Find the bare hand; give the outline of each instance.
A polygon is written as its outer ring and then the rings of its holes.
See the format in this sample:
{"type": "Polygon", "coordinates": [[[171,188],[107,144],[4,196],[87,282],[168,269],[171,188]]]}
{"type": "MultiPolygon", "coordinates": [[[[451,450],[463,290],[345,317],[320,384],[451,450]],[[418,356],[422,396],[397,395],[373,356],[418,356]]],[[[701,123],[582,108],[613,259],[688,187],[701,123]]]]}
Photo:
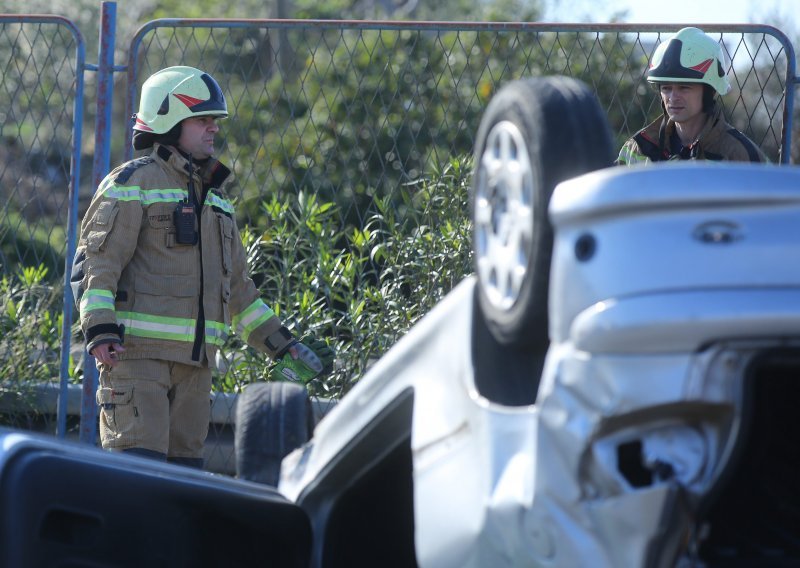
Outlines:
{"type": "Polygon", "coordinates": [[[117,355],[118,352],[124,352],[125,348],[119,343],[103,343],[105,344],[100,344],[94,347],[90,353],[98,361],[111,367],[115,366],[118,362],[117,355]]]}

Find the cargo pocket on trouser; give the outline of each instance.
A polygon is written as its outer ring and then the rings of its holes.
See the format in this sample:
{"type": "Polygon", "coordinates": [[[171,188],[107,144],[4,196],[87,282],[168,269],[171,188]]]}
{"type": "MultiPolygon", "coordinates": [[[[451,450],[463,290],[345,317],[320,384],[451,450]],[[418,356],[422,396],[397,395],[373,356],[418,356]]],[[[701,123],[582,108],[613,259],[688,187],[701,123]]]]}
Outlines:
{"type": "Polygon", "coordinates": [[[169,380],[169,368],[167,362],[155,360],[122,360],[114,368],[102,368],[100,375],[100,387],[97,394],[97,400],[100,407],[100,435],[103,448],[123,450],[133,448],[142,448],[166,454],[168,442],[169,418],[169,403],[167,395],[169,380]]]}
{"type": "Polygon", "coordinates": [[[133,402],[134,387],[111,387],[98,389],[96,399],[100,409],[100,436],[102,447],[106,449],[117,448],[121,449],[136,446],[138,442],[136,434],[137,410],[133,402]]]}

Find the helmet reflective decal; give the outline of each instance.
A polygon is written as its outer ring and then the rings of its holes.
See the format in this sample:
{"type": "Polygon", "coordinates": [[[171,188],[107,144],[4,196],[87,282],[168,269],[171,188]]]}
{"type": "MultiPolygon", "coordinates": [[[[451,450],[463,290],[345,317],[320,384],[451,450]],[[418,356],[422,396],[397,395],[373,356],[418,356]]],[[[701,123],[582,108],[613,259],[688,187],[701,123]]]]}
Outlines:
{"type": "Polygon", "coordinates": [[[702,62],[697,65],[690,67],[692,69],[705,74],[711,66],[714,60],[710,58],[702,62]]]}
{"type": "Polygon", "coordinates": [[[191,108],[203,102],[203,100],[192,97],[188,95],[178,94],[173,95],[182,102],[188,107],[191,108]]]}
{"type": "Polygon", "coordinates": [[[135,129],[147,132],[152,132],[152,129],[143,121],[140,118],[136,117],[135,121],[136,127],[135,125],[135,129]]]}

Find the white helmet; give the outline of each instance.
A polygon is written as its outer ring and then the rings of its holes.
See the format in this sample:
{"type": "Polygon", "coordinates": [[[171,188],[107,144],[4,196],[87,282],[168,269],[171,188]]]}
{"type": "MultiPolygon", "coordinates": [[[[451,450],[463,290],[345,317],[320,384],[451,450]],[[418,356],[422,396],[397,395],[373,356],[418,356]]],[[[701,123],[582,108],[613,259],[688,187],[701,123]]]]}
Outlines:
{"type": "Polygon", "coordinates": [[[723,53],[720,44],[701,30],[693,27],[682,28],[675,36],[658,46],[654,54],[646,75],[648,81],[654,83],[668,82],[673,83],[701,83],[709,85],[721,95],[727,94],[731,88],[723,64],[723,53]]]}
{"type": "Polygon", "coordinates": [[[186,118],[206,115],[228,117],[227,105],[220,86],[210,75],[193,67],[183,66],[174,66],[158,71],[147,79],[142,86],[139,110],[134,116],[135,120],[134,130],[155,134],[164,134],[186,118]]]}

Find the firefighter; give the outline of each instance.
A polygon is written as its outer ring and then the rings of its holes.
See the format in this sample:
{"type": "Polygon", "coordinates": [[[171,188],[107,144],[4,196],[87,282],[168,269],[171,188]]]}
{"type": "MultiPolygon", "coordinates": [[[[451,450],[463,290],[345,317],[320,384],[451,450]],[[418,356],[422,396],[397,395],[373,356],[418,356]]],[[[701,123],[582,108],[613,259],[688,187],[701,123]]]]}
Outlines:
{"type": "Polygon", "coordinates": [[[616,164],[625,165],[670,160],[688,160],[692,159],[767,162],[766,157],[756,144],[739,131],[726,122],[718,97],[727,94],[731,88],[723,63],[723,53],[720,44],[698,28],[686,27],[656,49],[646,77],[659,91],[663,115],[638,132],[623,145],[616,164]]]}
{"type": "Polygon", "coordinates": [[[124,451],[199,468],[203,467],[203,449],[209,426],[212,369],[230,328],[249,344],[276,360],[279,374],[303,382],[330,370],[334,352],[322,341],[298,341],[263,300],[247,272],[246,259],[232,205],[225,192],[234,179],[229,169],[214,158],[218,121],[228,116],[226,101],[218,83],[208,74],[192,67],[175,66],[154,73],[142,86],[139,108],[135,118],[133,146],[148,154],[118,166],[100,183],[83,221],[71,277],[87,351],[95,358],[99,373],[100,438],[103,448],[124,451]]]}

